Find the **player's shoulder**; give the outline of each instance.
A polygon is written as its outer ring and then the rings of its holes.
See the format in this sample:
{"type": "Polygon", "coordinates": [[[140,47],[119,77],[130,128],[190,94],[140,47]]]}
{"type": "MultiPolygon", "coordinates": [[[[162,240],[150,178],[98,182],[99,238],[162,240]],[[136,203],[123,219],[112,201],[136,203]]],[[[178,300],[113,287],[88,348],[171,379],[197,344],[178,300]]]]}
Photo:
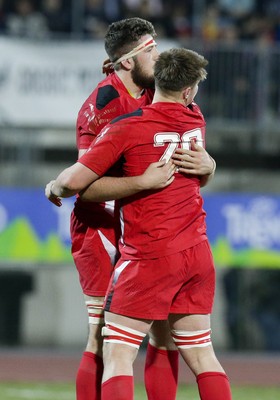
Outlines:
{"type": "MultiPolygon", "coordinates": [[[[113,119],[110,123],[112,125],[121,121],[124,121],[125,119],[125,122],[129,123],[131,118],[136,117],[141,117],[143,114],[143,109],[141,108],[138,109],[132,112],[121,115],[113,119]]],[[[135,121],[130,121],[133,122],[135,121]]]]}
{"type": "Polygon", "coordinates": [[[109,83],[97,87],[96,98],[95,102],[96,104],[96,109],[101,110],[105,108],[109,103],[116,99],[120,97],[120,93],[119,92],[115,86],[109,83]]]}
{"type": "Polygon", "coordinates": [[[200,121],[204,123],[205,125],[205,120],[202,112],[199,106],[194,102],[193,102],[187,106],[186,109],[186,110],[188,114],[191,119],[195,118],[198,121],[200,121]]]}
{"type": "Polygon", "coordinates": [[[115,99],[120,99],[120,89],[118,88],[117,81],[112,79],[111,74],[103,80],[98,83],[98,84],[92,91],[83,104],[80,111],[82,111],[88,108],[92,105],[95,109],[100,110],[104,109],[109,103],[115,99]]]}
{"type": "Polygon", "coordinates": [[[104,80],[99,83],[96,89],[96,94],[95,92],[96,98],[95,102],[96,106],[96,109],[101,110],[105,108],[108,104],[117,99],[121,102],[121,96],[123,96],[123,85],[119,79],[117,78],[116,74],[112,73],[107,76],[104,80]]]}
{"type": "Polygon", "coordinates": [[[188,107],[192,112],[202,114],[201,110],[197,103],[196,103],[193,101],[188,107]]]}

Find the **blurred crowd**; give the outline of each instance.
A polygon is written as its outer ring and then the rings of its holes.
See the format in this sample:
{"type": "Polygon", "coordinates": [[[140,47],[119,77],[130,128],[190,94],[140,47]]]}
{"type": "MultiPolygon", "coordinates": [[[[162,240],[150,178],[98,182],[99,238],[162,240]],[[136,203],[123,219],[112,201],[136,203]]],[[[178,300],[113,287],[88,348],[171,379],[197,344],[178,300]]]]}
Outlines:
{"type": "Polygon", "coordinates": [[[135,16],[146,18],[154,24],[159,36],[178,39],[198,38],[206,41],[229,40],[251,40],[264,41],[268,43],[280,43],[280,0],[138,0],[0,0],[0,34],[21,37],[36,39],[51,37],[56,37],[60,35],[78,35],[88,38],[103,38],[108,24],[116,20],[128,17],[135,16]]]}

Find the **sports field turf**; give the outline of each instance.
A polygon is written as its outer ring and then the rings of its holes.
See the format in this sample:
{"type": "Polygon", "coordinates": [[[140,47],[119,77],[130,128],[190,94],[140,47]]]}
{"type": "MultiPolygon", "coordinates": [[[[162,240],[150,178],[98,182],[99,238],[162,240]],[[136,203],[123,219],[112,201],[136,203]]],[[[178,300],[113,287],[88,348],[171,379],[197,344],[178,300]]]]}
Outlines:
{"type": "MultiPolygon", "coordinates": [[[[75,400],[75,389],[73,384],[43,383],[16,383],[0,383],[0,399],[5,400],[75,400]]],[[[233,396],[233,400],[275,400],[280,399],[280,387],[232,387],[233,396]]],[[[177,400],[199,400],[199,397],[197,393],[197,388],[194,386],[185,386],[181,385],[178,390],[177,400]]],[[[145,400],[146,398],[145,390],[143,386],[138,384],[135,388],[135,400],[145,400]]]]}

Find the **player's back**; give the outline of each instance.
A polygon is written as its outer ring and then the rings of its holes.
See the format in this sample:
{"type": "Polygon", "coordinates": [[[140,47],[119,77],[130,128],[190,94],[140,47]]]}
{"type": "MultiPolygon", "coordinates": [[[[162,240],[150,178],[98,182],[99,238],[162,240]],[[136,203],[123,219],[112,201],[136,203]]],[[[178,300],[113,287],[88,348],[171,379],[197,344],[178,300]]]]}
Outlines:
{"type": "MultiPolygon", "coordinates": [[[[187,108],[181,104],[161,102],[153,104],[138,110],[131,114],[120,117],[110,123],[100,134],[89,152],[85,154],[80,161],[96,173],[101,176],[119,159],[123,159],[123,171],[125,176],[141,175],[152,162],[170,158],[176,147],[180,146],[189,148],[191,139],[203,141],[205,131],[205,121],[198,107],[194,105],[187,108]]],[[[157,257],[163,254],[170,254],[192,246],[205,238],[205,213],[202,208],[202,199],[200,193],[200,182],[198,177],[185,175],[177,173],[171,185],[162,190],[143,192],[125,199],[121,200],[123,221],[123,239],[125,246],[121,252],[128,258],[137,257],[157,257]]]]}
{"type": "MultiPolygon", "coordinates": [[[[202,207],[203,201],[200,192],[200,183],[198,177],[187,176],[176,172],[175,179],[171,185],[162,190],[157,191],[138,194],[122,201],[123,208],[124,230],[123,238],[125,246],[121,252],[128,258],[134,257],[151,258],[173,253],[192,246],[206,238],[205,213],[202,207]]],[[[133,128],[125,127],[130,131],[134,131],[128,140],[127,149],[123,154],[125,161],[123,168],[126,176],[142,174],[149,164],[163,158],[169,159],[176,147],[182,146],[189,149],[191,139],[197,140],[201,143],[204,139],[205,127],[205,121],[198,109],[194,110],[174,103],[157,103],[143,109],[143,116],[133,118],[129,123],[133,128]]]]}

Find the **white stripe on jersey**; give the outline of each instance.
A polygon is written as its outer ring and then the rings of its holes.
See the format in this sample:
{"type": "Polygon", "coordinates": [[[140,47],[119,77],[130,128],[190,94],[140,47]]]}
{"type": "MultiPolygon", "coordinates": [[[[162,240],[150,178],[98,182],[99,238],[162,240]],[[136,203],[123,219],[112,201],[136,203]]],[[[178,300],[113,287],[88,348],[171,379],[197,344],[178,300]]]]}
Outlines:
{"type": "Polygon", "coordinates": [[[115,201],[116,200],[110,200],[112,201],[107,201],[105,202],[105,206],[104,210],[109,213],[109,214],[113,216],[114,215],[115,201]]]}
{"type": "Polygon", "coordinates": [[[111,262],[111,264],[114,266],[116,264],[118,253],[117,249],[106,237],[99,229],[98,232],[98,233],[103,244],[110,258],[111,262]]]}
{"type": "Polygon", "coordinates": [[[123,208],[121,207],[119,211],[120,217],[120,222],[121,232],[120,243],[124,246],[125,246],[124,239],[123,240],[124,232],[124,225],[123,212],[123,208]]]}
{"type": "Polygon", "coordinates": [[[129,260],[127,261],[125,261],[116,268],[114,272],[113,283],[115,284],[117,281],[121,273],[127,266],[131,261],[129,260]]]}

